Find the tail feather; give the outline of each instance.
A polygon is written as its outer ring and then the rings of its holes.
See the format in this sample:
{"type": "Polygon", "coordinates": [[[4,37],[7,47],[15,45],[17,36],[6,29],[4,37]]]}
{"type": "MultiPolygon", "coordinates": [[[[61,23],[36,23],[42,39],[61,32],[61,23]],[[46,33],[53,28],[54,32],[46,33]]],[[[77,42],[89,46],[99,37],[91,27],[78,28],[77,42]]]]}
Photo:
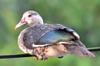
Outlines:
{"type": "Polygon", "coordinates": [[[82,56],[95,57],[95,55],[86,48],[84,44],[80,41],[77,41],[68,46],[67,44],[66,47],[69,51],[72,55],[73,54],[77,55],[82,56]]]}
{"type": "Polygon", "coordinates": [[[86,48],[84,47],[76,46],[75,48],[70,50],[71,53],[77,55],[82,56],[95,57],[95,55],[86,48]]]}

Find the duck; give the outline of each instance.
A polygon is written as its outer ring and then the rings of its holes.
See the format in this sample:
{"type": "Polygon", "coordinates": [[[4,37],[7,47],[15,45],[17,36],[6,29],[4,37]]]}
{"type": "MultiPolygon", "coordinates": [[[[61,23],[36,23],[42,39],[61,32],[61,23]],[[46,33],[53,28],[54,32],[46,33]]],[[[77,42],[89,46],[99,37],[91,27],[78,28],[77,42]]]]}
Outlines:
{"type": "Polygon", "coordinates": [[[70,54],[80,56],[95,57],[95,55],[87,49],[85,45],[81,42],[79,34],[74,30],[72,28],[64,26],[65,25],[59,24],[52,24],[44,23],[43,19],[39,13],[33,10],[29,10],[25,12],[22,17],[18,24],[15,27],[15,29],[17,29],[22,26],[25,25],[29,26],[28,27],[22,30],[19,35],[18,38],[18,45],[19,47],[23,52],[34,56],[35,54],[35,58],[38,60],[45,60],[49,58],[50,57],[56,57],[61,58],[66,55],[70,54]]]}

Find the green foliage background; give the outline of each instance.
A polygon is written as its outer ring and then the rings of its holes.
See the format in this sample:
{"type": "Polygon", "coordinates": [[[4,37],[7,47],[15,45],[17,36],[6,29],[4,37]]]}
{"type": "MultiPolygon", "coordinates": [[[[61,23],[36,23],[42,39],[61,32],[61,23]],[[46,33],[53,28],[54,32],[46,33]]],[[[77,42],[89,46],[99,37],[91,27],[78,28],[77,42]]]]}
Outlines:
{"type": "MultiPolygon", "coordinates": [[[[17,31],[14,30],[16,24],[17,24],[21,17],[24,12],[28,10],[34,10],[39,12],[43,18],[44,20],[44,22],[51,23],[58,23],[62,24],[66,26],[68,26],[74,29],[78,32],[81,37],[81,41],[88,47],[91,47],[100,46],[100,0],[0,0],[0,54],[15,54],[22,53],[20,49],[18,48],[17,41],[17,37],[19,33],[22,29],[21,29],[17,31]]],[[[0,66],[100,66],[100,52],[95,52],[96,57],[95,58],[91,58],[79,57],[71,55],[67,55],[63,58],[62,59],[54,58],[50,58],[46,61],[37,61],[32,59],[34,58],[29,58],[13,59],[0,60],[0,66]]]]}

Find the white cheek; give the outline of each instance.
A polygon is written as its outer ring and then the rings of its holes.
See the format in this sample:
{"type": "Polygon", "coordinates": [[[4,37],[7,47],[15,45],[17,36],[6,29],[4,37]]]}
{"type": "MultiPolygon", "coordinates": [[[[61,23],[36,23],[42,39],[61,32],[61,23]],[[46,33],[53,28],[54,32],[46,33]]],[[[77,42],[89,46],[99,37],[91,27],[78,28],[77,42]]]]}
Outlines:
{"type": "Polygon", "coordinates": [[[32,23],[32,19],[28,17],[26,19],[25,17],[25,22],[26,20],[28,24],[31,24],[32,23]]]}
{"type": "Polygon", "coordinates": [[[33,23],[34,22],[30,19],[27,21],[29,25],[33,23]]]}

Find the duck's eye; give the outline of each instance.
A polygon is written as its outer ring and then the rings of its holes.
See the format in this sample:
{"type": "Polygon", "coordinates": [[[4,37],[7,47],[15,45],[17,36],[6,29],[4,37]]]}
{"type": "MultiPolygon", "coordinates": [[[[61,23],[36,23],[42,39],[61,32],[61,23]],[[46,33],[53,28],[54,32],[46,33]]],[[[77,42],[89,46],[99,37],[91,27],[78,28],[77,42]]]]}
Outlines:
{"type": "Polygon", "coordinates": [[[28,15],[28,17],[31,17],[33,15],[28,15]]]}

